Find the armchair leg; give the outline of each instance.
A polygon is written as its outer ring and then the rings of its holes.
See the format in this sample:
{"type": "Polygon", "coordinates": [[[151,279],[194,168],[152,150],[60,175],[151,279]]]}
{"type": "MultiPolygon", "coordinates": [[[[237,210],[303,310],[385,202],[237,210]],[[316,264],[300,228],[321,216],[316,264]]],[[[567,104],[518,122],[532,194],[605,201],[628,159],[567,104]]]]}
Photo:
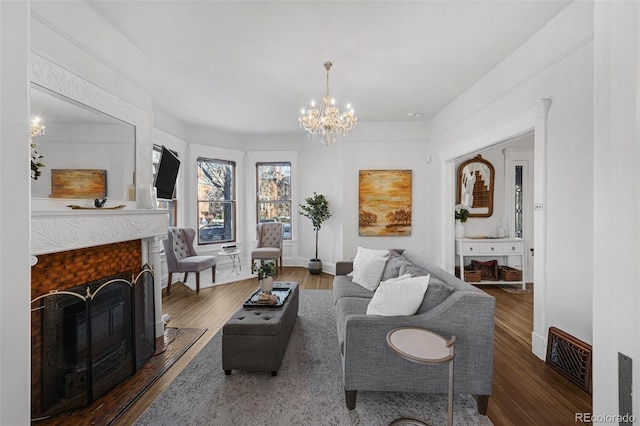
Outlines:
{"type": "Polygon", "coordinates": [[[168,274],[167,295],[168,293],[169,295],[171,287],[172,281],[172,274],[170,271],[168,274]]]}
{"type": "Polygon", "coordinates": [[[183,280],[183,283],[186,283],[188,275],[188,272],[185,272],[183,280]]]}
{"type": "Polygon", "coordinates": [[[216,271],[216,266],[215,264],[212,268],[212,282],[215,283],[216,271]]]}
{"type": "Polygon", "coordinates": [[[487,415],[489,399],[490,395],[475,395],[477,402],[478,413],[482,415],[487,415]]]}
{"type": "Polygon", "coordinates": [[[199,293],[200,289],[200,272],[196,272],[196,293],[199,293]]]}
{"type": "Polygon", "coordinates": [[[352,410],[355,409],[356,403],[357,394],[357,390],[346,390],[345,388],[345,394],[346,406],[348,410],[352,410]]]}

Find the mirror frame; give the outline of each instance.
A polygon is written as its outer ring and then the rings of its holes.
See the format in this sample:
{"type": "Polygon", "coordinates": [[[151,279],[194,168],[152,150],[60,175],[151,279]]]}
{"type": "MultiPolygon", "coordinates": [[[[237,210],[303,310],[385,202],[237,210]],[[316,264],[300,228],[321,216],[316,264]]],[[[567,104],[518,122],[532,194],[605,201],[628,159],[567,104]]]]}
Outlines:
{"type": "MultiPolygon", "coordinates": [[[[30,52],[29,75],[30,82],[56,93],[134,126],[135,140],[134,183],[135,187],[151,185],[151,143],[150,132],[151,128],[150,113],[97,86],[76,74],[67,70],[34,52],[30,52]]],[[[124,204],[139,202],[139,194],[136,193],[136,201],[122,200],[124,204]]]]}
{"type": "Polygon", "coordinates": [[[488,168],[490,172],[489,187],[489,201],[488,210],[486,213],[479,210],[485,208],[474,208],[470,205],[469,213],[469,217],[489,217],[493,215],[494,193],[495,173],[495,169],[492,163],[482,158],[479,154],[474,157],[465,161],[458,166],[457,191],[456,200],[456,204],[460,204],[462,201],[462,189],[463,171],[466,166],[476,163],[480,163],[488,168]]]}

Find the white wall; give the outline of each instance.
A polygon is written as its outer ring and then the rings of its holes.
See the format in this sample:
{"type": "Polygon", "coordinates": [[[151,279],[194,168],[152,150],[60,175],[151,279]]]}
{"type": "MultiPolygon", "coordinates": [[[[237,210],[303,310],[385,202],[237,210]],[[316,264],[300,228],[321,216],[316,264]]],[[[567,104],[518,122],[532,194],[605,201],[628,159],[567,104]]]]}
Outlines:
{"type": "Polygon", "coordinates": [[[637,216],[640,209],[640,171],[640,5],[636,2],[597,2],[595,9],[595,74],[594,201],[594,223],[593,266],[590,270],[593,274],[593,311],[594,379],[593,414],[618,414],[618,351],[631,357],[633,364],[632,388],[634,413],[637,422],[640,404],[640,339],[637,332],[640,321],[640,288],[635,266],[640,256],[640,227],[637,216]]]}
{"type": "Polygon", "coordinates": [[[30,223],[29,219],[30,187],[28,120],[28,81],[27,77],[29,16],[28,1],[0,2],[0,102],[0,236],[0,336],[0,425],[30,424],[30,315],[29,311],[30,289],[29,259],[30,255],[30,223]]]}
{"type": "MultiPolygon", "coordinates": [[[[582,267],[593,263],[593,239],[591,231],[593,223],[592,166],[593,155],[590,143],[593,138],[592,121],[593,105],[593,4],[589,2],[574,2],[565,9],[507,59],[447,107],[429,122],[429,143],[433,150],[461,146],[489,128],[496,127],[507,117],[542,99],[551,99],[551,107],[548,116],[544,199],[534,200],[543,203],[546,227],[540,230],[546,238],[546,296],[542,303],[546,309],[542,314],[538,338],[545,339],[548,326],[555,326],[587,342],[592,343],[592,275],[590,269],[582,267]]],[[[441,236],[438,228],[444,218],[436,216],[434,221],[428,224],[429,232],[439,240],[441,236]]],[[[453,264],[453,253],[445,253],[444,264],[453,264]]],[[[439,189],[435,188],[429,192],[431,198],[440,198],[439,189]]]]}

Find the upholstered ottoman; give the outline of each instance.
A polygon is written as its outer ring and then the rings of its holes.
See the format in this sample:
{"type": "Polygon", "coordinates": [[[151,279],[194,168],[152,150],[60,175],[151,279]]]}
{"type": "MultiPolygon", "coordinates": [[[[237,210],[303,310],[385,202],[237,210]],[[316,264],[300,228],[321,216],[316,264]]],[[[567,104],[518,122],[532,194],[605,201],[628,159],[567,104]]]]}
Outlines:
{"type": "Polygon", "coordinates": [[[271,371],[272,376],[276,376],[282,361],[297,316],[299,303],[299,294],[298,283],[292,282],[274,283],[274,288],[278,286],[292,288],[283,305],[279,307],[244,307],[238,310],[227,322],[223,327],[222,342],[222,363],[225,374],[230,375],[232,370],[254,370],[271,371]]]}

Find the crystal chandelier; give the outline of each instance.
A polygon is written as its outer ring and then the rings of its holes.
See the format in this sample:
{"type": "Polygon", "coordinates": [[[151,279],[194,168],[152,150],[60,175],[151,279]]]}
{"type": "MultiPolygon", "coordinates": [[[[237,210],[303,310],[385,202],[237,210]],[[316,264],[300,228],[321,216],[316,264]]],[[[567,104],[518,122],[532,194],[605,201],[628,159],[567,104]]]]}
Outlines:
{"type": "Polygon", "coordinates": [[[336,141],[336,134],[345,135],[356,125],[357,119],[351,106],[347,104],[347,111],[340,113],[339,108],[335,106],[335,100],[330,97],[329,90],[329,71],[332,65],[332,62],[325,62],[324,66],[326,70],[326,93],[321,102],[319,109],[315,108],[315,104],[312,100],[311,106],[308,110],[303,109],[301,115],[298,119],[301,126],[313,136],[320,134],[322,143],[329,147],[336,141]]]}
{"type": "Polygon", "coordinates": [[[46,126],[42,124],[41,123],[39,117],[35,117],[32,121],[30,127],[30,137],[33,138],[36,136],[43,135],[45,134],[45,130],[46,126]]]}

